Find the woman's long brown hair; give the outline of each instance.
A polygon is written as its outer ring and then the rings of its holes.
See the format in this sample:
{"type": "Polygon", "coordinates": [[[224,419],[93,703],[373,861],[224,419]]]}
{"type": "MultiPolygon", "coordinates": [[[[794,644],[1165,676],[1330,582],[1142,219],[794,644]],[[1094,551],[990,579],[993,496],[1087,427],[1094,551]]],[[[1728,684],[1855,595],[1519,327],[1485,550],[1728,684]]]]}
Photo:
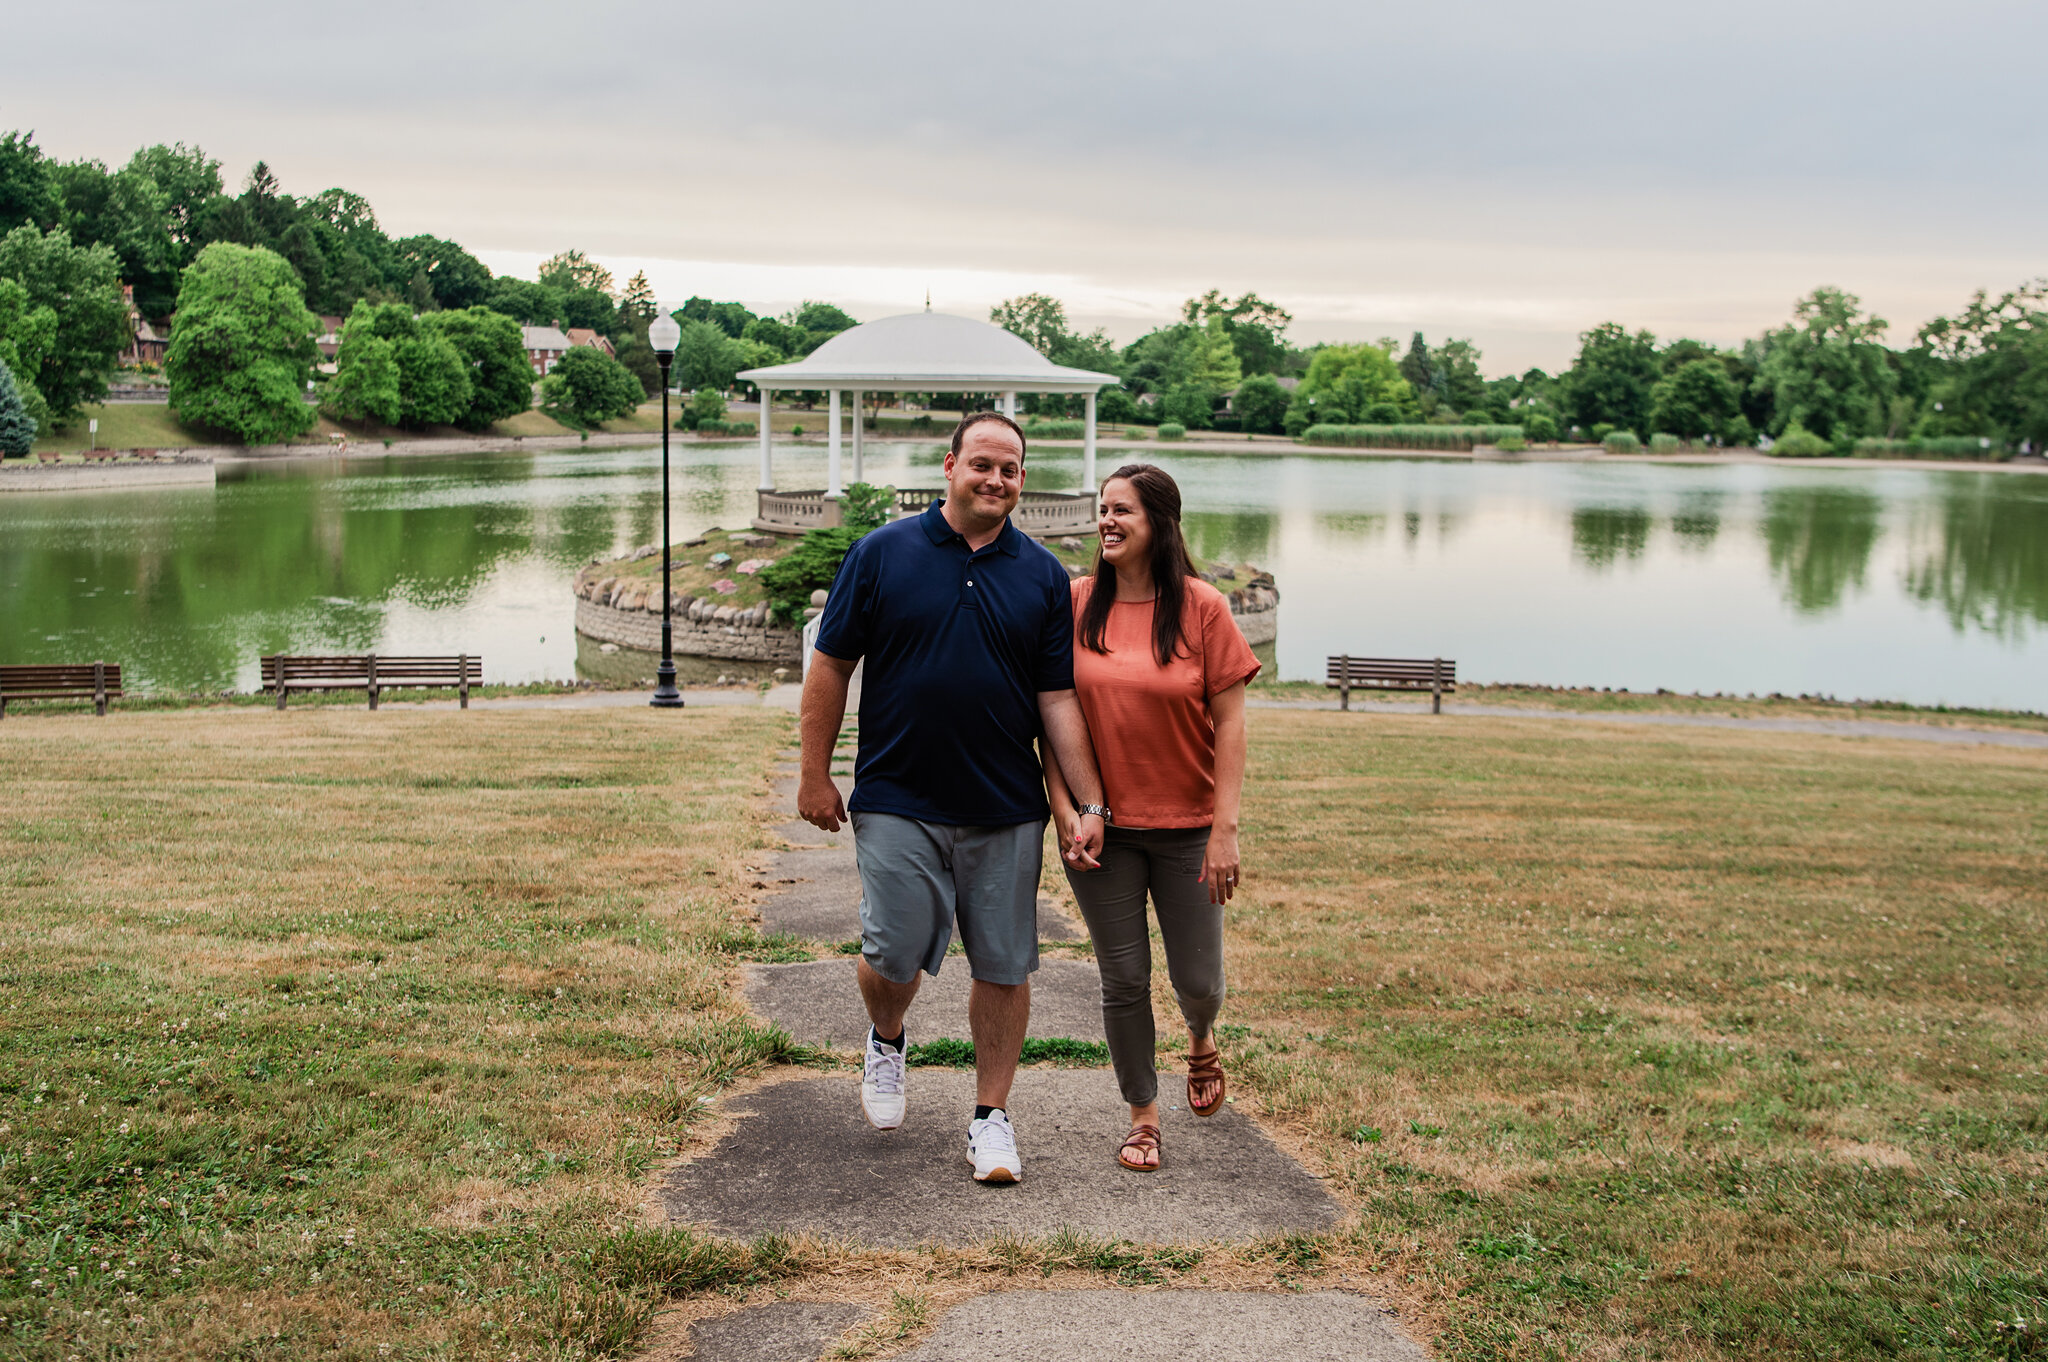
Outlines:
{"type": "MultiPolygon", "coordinates": [[[[1187,592],[1186,582],[1194,573],[1181,528],[1181,496],[1176,483],[1164,470],[1150,464],[1129,464],[1116,469],[1104,482],[1123,479],[1131,484],[1152,533],[1150,564],[1156,592],[1153,620],[1153,648],[1161,668],[1170,665],[1182,642],[1182,618],[1187,592]]],[[[1093,584],[1079,622],[1078,637],[1083,646],[1106,655],[1104,631],[1116,594],[1116,570],[1103,560],[1098,542],[1093,584]]]]}

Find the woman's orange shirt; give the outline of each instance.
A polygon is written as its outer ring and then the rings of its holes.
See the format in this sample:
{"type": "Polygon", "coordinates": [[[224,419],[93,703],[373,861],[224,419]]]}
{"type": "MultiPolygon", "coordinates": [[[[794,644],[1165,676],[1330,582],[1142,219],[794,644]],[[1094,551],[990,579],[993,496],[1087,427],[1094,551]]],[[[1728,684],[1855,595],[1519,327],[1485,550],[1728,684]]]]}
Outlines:
{"type": "Polygon", "coordinates": [[[1153,602],[1119,602],[1112,605],[1104,633],[1104,654],[1085,647],[1078,637],[1078,621],[1095,579],[1077,578],[1072,587],[1077,633],[1073,652],[1077,695],[1086,717],[1112,818],[1118,826],[1161,829],[1209,826],[1214,820],[1215,772],[1215,725],[1209,702],[1213,696],[1255,676],[1262,668],[1232,617],[1226,598],[1213,586],[1197,578],[1188,578],[1182,625],[1183,643],[1170,664],[1161,668],[1152,644],[1153,602]]]}

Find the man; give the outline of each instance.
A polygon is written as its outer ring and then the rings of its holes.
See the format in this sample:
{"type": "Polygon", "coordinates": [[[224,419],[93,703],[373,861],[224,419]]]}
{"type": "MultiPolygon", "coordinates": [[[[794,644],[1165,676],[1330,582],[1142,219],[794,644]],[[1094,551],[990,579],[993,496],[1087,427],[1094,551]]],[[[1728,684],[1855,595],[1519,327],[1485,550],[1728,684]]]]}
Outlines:
{"type": "Polygon", "coordinates": [[[961,421],[944,464],[946,497],[922,514],[875,529],[849,551],[828,597],[803,695],[799,813],[818,827],[836,831],[848,815],[828,771],[855,664],[865,657],[859,748],[851,806],[862,892],[859,985],[871,1023],[860,1095],[865,1116],[879,1130],[899,1127],[906,1107],[904,1019],[924,972],[937,976],[957,920],[972,979],[969,1015],[976,1056],[976,1105],[969,1125],[968,1156],[978,1182],[1017,1182],[1022,1168],[1006,1106],[1029,1016],[1029,975],[1038,968],[1036,901],[1047,807],[1034,739],[1048,740],[1085,811],[1064,858],[1093,869],[1107,815],[1087,729],[1073,689],[1071,596],[1067,575],[1054,557],[1008,522],[1025,482],[1025,439],[1013,421],[988,411],[961,421]]]}

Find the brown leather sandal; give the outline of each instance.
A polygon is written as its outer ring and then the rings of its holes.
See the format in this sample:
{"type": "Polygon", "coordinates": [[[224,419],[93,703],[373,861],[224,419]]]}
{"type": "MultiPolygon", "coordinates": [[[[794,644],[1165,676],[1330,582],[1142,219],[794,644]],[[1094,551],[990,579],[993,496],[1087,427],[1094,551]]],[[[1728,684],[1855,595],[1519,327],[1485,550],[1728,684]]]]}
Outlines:
{"type": "Polygon", "coordinates": [[[1220,1063],[1220,1051],[1212,1051],[1205,1055],[1198,1056],[1191,1054],[1187,1057],[1187,1087],[1189,1108],[1197,1115],[1203,1117],[1213,1116],[1224,1104],[1227,1093],[1227,1081],[1220,1063]],[[1207,1107],[1196,1104],[1197,1083],[1215,1083],[1214,1099],[1207,1107]]]}
{"type": "Polygon", "coordinates": [[[1159,1126],[1148,1123],[1140,1123],[1132,1128],[1119,1150],[1118,1161],[1121,1166],[1131,1171],[1142,1172],[1156,1171],[1161,1143],[1159,1126]],[[1155,1163],[1132,1162],[1126,1155],[1135,1149],[1140,1155],[1149,1154],[1154,1155],[1155,1163]]]}

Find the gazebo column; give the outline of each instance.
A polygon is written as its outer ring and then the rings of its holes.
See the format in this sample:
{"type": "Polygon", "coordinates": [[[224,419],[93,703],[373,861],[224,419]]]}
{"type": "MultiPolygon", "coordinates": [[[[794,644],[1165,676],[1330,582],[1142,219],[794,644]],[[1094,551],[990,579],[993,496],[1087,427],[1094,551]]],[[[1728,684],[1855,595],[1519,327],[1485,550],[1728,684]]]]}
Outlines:
{"type": "Polygon", "coordinates": [[[851,444],[852,466],[852,481],[856,483],[864,482],[863,457],[863,393],[856,389],[852,394],[852,431],[851,444]]]}
{"type": "Polygon", "coordinates": [[[1017,415],[1017,394],[1013,391],[1008,391],[1001,394],[1001,413],[1014,422],[1017,415]]]}
{"type": "Polygon", "coordinates": [[[834,388],[829,391],[829,418],[827,488],[825,494],[828,498],[839,499],[843,494],[841,483],[842,437],[842,390],[834,388]]]}
{"type": "Polygon", "coordinates": [[[759,452],[759,491],[775,491],[775,481],[772,464],[772,393],[766,387],[758,389],[760,400],[760,417],[758,430],[759,452]]]}
{"type": "Polygon", "coordinates": [[[1093,498],[1097,485],[1097,393],[1090,389],[1085,395],[1083,495],[1093,498]]]}

